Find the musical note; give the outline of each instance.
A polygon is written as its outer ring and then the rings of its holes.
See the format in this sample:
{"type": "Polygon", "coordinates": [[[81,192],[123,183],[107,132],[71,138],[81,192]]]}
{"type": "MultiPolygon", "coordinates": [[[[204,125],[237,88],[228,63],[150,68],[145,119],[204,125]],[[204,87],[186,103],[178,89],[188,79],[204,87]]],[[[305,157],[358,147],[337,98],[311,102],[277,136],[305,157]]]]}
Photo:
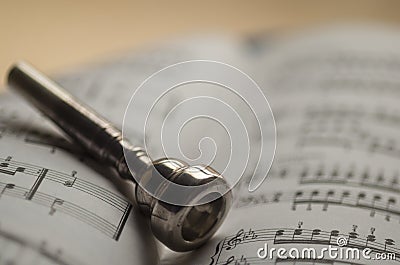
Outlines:
{"type": "Polygon", "coordinates": [[[335,194],[334,190],[329,190],[326,195],[325,198],[325,202],[323,206],[323,211],[326,211],[328,207],[329,203],[329,198],[335,194]]]}
{"type": "Polygon", "coordinates": [[[59,206],[63,205],[64,201],[64,200],[57,198],[56,197],[50,207],[49,215],[53,215],[56,211],[56,207],[54,206],[58,205],[59,206]]]}
{"type": "Polygon", "coordinates": [[[385,239],[384,248],[385,252],[386,251],[388,246],[393,246],[395,243],[396,242],[392,239],[385,239]]]}
{"type": "Polygon", "coordinates": [[[297,203],[299,196],[300,198],[303,194],[303,192],[301,191],[297,191],[294,196],[292,207],[292,210],[296,210],[296,206],[298,202],[297,203]]]}
{"type": "Polygon", "coordinates": [[[311,236],[311,240],[313,240],[314,236],[319,235],[320,235],[321,231],[320,229],[313,229],[312,232],[311,236]]]}
{"type": "Polygon", "coordinates": [[[300,176],[301,181],[303,181],[303,179],[307,178],[308,174],[308,169],[306,166],[301,173],[300,176]]]}
{"type": "Polygon", "coordinates": [[[249,231],[244,233],[243,239],[246,240],[256,239],[257,238],[257,234],[250,228],[249,231]]]}
{"type": "Polygon", "coordinates": [[[330,233],[329,238],[329,242],[331,245],[331,241],[333,237],[336,238],[339,236],[339,231],[337,230],[332,230],[330,233]]]}
{"type": "Polygon", "coordinates": [[[1,197],[5,192],[5,191],[9,189],[13,189],[15,186],[15,184],[9,183],[7,183],[7,185],[6,183],[0,193],[0,199],[1,197]]]}
{"type": "Polygon", "coordinates": [[[243,255],[241,255],[240,259],[235,259],[235,256],[231,256],[224,262],[220,264],[222,265],[226,265],[230,264],[239,265],[251,265],[247,262],[247,258],[243,255]]]}
{"type": "Polygon", "coordinates": [[[75,177],[72,181],[70,180],[66,180],[64,183],[65,186],[68,187],[73,187],[74,184],[77,178],[75,177]]]}
{"type": "Polygon", "coordinates": [[[288,172],[289,171],[285,168],[284,167],[281,171],[280,169],[279,177],[280,175],[280,178],[285,178],[287,176],[288,172]]]}
{"type": "Polygon", "coordinates": [[[281,197],[282,197],[282,192],[278,192],[276,193],[275,193],[272,201],[276,203],[278,203],[279,202],[281,197]]]}
{"type": "Polygon", "coordinates": [[[324,175],[324,166],[322,165],[320,165],[319,168],[316,173],[316,177],[319,179],[323,177],[324,175]]]}
{"type": "Polygon", "coordinates": [[[360,176],[362,176],[361,181],[362,184],[365,184],[369,179],[370,178],[368,170],[366,168],[365,172],[360,176]]]}
{"type": "Polygon", "coordinates": [[[340,202],[341,204],[344,203],[344,199],[350,196],[350,192],[348,191],[343,191],[341,197],[340,198],[340,202]]]}
{"type": "Polygon", "coordinates": [[[351,245],[350,241],[352,240],[350,239],[357,239],[359,235],[356,231],[357,227],[357,226],[354,225],[353,227],[353,231],[349,232],[347,244],[347,246],[350,246],[351,245]]]}
{"type": "Polygon", "coordinates": [[[13,176],[17,173],[20,172],[24,172],[25,168],[21,167],[17,167],[12,170],[8,170],[4,168],[9,168],[10,164],[8,163],[2,162],[4,163],[0,163],[0,173],[2,173],[13,176]]]}
{"type": "Polygon", "coordinates": [[[371,228],[371,234],[370,234],[367,236],[366,245],[364,246],[368,247],[368,243],[371,242],[371,243],[376,241],[376,236],[374,235],[375,229],[376,228],[371,228]]]}
{"type": "Polygon", "coordinates": [[[333,179],[339,176],[339,173],[338,166],[335,166],[333,170],[332,171],[331,175],[332,179],[333,179]]]}
{"type": "Polygon", "coordinates": [[[74,179],[70,180],[66,180],[64,183],[65,186],[69,187],[73,187],[73,186],[75,183],[77,179],[76,174],[78,173],[75,171],[73,171],[71,177],[74,179]]]}
{"type": "Polygon", "coordinates": [[[370,215],[372,217],[374,217],[376,212],[375,206],[376,202],[381,200],[381,196],[379,195],[374,195],[373,198],[372,202],[372,206],[370,207],[372,207],[370,215]]]}
{"type": "Polygon", "coordinates": [[[398,173],[396,173],[394,178],[392,179],[390,183],[392,187],[393,186],[398,186],[399,182],[398,177],[398,173]]]}
{"type": "Polygon", "coordinates": [[[384,172],[380,172],[377,176],[376,181],[376,185],[382,185],[382,183],[383,183],[385,179],[383,173],[384,172]]]}
{"type": "Polygon", "coordinates": [[[319,191],[317,190],[315,190],[311,192],[311,194],[309,198],[309,202],[307,208],[308,211],[312,210],[311,209],[311,205],[314,197],[318,195],[319,193],[319,191]]]}
{"type": "Polygon", "coordinates": [[[221,263],[224,265],[233,264],[231,263],[235,261],[235,257],[234,256],[230,256],[224,263],[221,263]]]}
{"type": "Polygon", "coordinates": [[[278,244],[279,240],[278,242],[277,237],[279,237],[283,235],[284,234],[284,230],[281,229],[276,231],[274,236],[273,241],[274,244],[278,244]]]}
{"type": "Polygon", "coordinates": [[[393,197],[392,197],[388,199],[386,206],[386,211],[387,213],[385,219],[388,221],[390,221],[390,213],[392,212],[391,207],[393,205],[396,203],[396,199],[393,197]]]}
{"type": "Polygon", "coordinates": [[[303,231],[303,229],[298,228],[294,230],[292,236],[292,242],[297,242],[295,238],[297,236],[298,236],[302,235],[303,231]]]}
{"type": "Polygon", "coordinates": [[[360,201],[364,199],[365,199],[366,195],[364,192],[360,192],[357,197],[357,200],[356,205],[360,205],[360,201]]]}
{"type": "Polygon", "coordinates": [[[237,260],[235,265],[249,265],[249,263],[247,261],[246,257],[243,255],[242,255],[239,260],[237,260]]]}

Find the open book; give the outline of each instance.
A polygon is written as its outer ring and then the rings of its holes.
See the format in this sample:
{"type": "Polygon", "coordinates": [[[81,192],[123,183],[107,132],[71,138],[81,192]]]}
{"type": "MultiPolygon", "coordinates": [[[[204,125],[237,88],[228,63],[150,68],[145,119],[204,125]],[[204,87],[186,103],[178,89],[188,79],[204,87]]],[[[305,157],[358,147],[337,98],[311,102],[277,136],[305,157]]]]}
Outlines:
{"type": "MultiPolygon", "coordinates": [[[[66,74],[57,79],[61,84],[117,125],[121,125],[125,108],[134,89],[152,73],[173,63],[195,59],[210,59],[232,64],[250,75],[263,90],[271,105],[277,125],[277,147],[275,159],[268,177],[261,187],[254,192],[248,192],[249,175],[245,175],[234,189],[234,205],[224,224],[213,239],[200,249],[189,253],[172,253],[157,243],[146,223],[123,196],[123,187],[118,188],[106,179],[108,172],[87,157],[54,127],[16,96],[6,92],[0,98],[0,264],[252,264],[397,264],[400,258],[400,176],[400,126],[400,32],[383,28],[341,27],[300,34],[289,38],[273,39],[266,37],[243,39],[213,37],[193,39],[172,43],[145,53],[125,56],[106,63],[66,74]],[[317,254],[329,246],[344,249],[370,250],[368,260],[364,257],[349,259],[317,254]],[[271,248],[315,249],[317,257],[295,259],[273,253],[272,257],[265,257],[271,248]],[[385,253],[393,260],[375,260],[385,253]]],[[[131,124],[129,138],[141,145],[144,135],[131,124]]]]}

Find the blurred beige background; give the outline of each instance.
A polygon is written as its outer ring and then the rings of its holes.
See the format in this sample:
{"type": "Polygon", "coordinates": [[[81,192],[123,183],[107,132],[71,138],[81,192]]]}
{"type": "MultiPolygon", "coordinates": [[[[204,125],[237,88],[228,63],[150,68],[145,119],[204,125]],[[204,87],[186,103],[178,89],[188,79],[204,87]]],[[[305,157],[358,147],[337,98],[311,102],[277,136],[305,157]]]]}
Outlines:
{"type": "Polygon", "coordinates": [[[198,32],[219,32],[224,31],[241,34],[270,30],[283,33],[307,26],[322,24],[328,22],[375,21],[392,24],[400,24],[400,1],[393,0],[327,1],[287,1],[283,0],[269,1],[236,1],[232,0],[220,1],[178,1],[174,0],[162,1],[43,1],[0,1],[0,85],[4,84],[5,74],[10,64],[19,59],[28,60],[43,70],[52,73],[81,64],[97,60],[121,53],[126,50],[138,49],[145,45],[184,34],[192,34],[198,32]]]}

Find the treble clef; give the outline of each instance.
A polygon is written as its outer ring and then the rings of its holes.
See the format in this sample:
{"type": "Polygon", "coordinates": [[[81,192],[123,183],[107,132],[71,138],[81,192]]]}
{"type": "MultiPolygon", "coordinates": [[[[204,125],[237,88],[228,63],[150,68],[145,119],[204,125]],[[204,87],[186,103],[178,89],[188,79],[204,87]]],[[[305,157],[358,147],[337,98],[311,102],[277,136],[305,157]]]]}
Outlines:
{"type": "Polygon", "coordinates": [[[234,249],[237,245],[241,243],[243,239],[244,231],[243,229],[240,229],[235,236],[228,241],[227,244],[226,250],[230,250],[234,249]]]}

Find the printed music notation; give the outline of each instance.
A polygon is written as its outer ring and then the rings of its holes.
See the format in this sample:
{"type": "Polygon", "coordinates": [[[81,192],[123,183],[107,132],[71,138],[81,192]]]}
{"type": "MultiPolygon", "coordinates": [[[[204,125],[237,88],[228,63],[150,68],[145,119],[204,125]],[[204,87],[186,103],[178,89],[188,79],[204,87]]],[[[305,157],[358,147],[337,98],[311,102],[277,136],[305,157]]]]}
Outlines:
{"type": "Polygon", "coordinates": [[[389,221],[393,218],[400,219],[400,207],[396,197],[388,196],[386,194],[368,193],[361,191],[351,191],[344,189],[301,189],[303,190],[289,191],[279,191],[257,195],[252,195],[242,196],[236,201],[235,208],[250,207],[262,204],[278,203],[283,202],[291,202],[291,210],[297,210],[299,206],[304,205],[306,210],[312,210],[312,205],[321,205],[321,210],[327,211],[329,207],[335,206],[342,207],[351,207],[363,210],[368,211],[370,217],[374,217],[376,215],[380,215],[384,216],[385,220],[389,221]]]}
{"type": "Polygon", "coordinates": [[[283,64],[280,69],[283,73],[287,72],[291,73],[295,72],[302,71],[303,75],[290,76],[290,78],[284,74],[276,81],[277,83],[270,88],[280,88],[274,89],[274,93],[292,93],[297,92],[301,93],[310,92],[314,93],[323,92],[331,92],[335,94],[342,92],[360,95],[398,96],[400,91],[398,89],[400,81],[396,78],[389,78],[394,69],[393,65],[400,63],[400,58],[394,54],[389,58],[385,58],[355,51],[348,52],[344,51],[324,51],[323,55],[308,53],[306,55],[295,58],[291,58],[290,63],[283,64]],[[307,77],[309,72],[314,74],[318,72],[318,85],[303,85],[300,90],[298,85],[293,85],[293,81],[301,82],[303,77],[307,77]],[[373,65],[376,73],[389,73],[389,75],[374,75],[366,74],[360,75],[360,72],[367,66],[373,65]],[[326,65],[330,71],[319,71],[321,69],[326,69],[326,65]],[[358,74],[350,74],[355,69],[358,74]]]}
{"type": "Polygon", "coordinates": [[[57,212],[61,212],[77,219],[102,232],[113,239],[118,240],[122,232],[132,208],[130,203],[120,196],[106,189],[85,180],[78,178],[75,171],[69,174],[13,160],[11,157],[4,159],[0,159],[0,174],[12,177],[19,173],[36,178],[31,188],[21,187],[12,183],[12,178],[8,179],[10,182],[0,182],[0,200],[2,196],[12,196],[16,198],[25,199],[49,208],[49,215],[53,215],[57,212]],[[84,193],[98,200],[109,207],[119,212],[119,222],[112,221],[95,213],[91,210],[71,202],[65,200],[39,191],[39,187],[45,181],[50,181],[62,186],[67,190],[72,189],[84,193]]]}
{"type": "Polygon", "coordinates": [[[360,235],[354,227],[352,231],[345,233],[338,230],[324,231],[318,228],[312,229],[305,229],[300,225],[296,228],[274,228],[253,230],[249,228],[246,233],[242,228],[234,235],[226,237],[217,244],[215,251],[211,257],[211,261],[210,265],[225,264],[234,264],[247,265],[261,263],[266,263],[257,257],[247,257],[243,254],[238,254],[232,250],[242,246],[254,244],[255,248],[254,253],[256,253],[257,248],[261,246],[264,242],[269,242],[274,245],[294,244],[307,245],[327,245],[338,246],[337,241],[339,237],[347,238],[347,243],[346,247],[361,249],[368,247],[375,253],[391,252],[396,254],[396,260],[400,258],[400,249],[392,238],[386,238],[382,240],[378,240],[374,233],[373,228],[368,236],[360,235]]]}
{"type": "Polygon", "coordinates": [[[55,153],[57,149],[59,149],[78,156],[82,161],[85,155],[85,154],[79,146],[73,144],[61,135],[56,133],[51,129],[45,126],[46,122],[43,117],[30,115],[27,117],[21,117],[21,114],[16,111],[11,111],[8,109],[0,108],[0,140],[6,136],[21,140],[25,143],[32,145],[48,147],[50,152],[51,153],[55,153]]]}
{"type": "Polygon", "coordinates": [[[4,230],[0,229],[0,245],[2,245],[2,249],[6,249],[8,254],[15,254],[11,256],[7,255],[1,257],[1,261],[5,264],[18,264],[18,260],[32,260],[31,264],[52,264],[63,265],[82,264],[70,256],[66,257],[65,253],[63,253],[62,249],[53,249],[49,248],[47,242],[43,241],[39,244],[36,244],[16,235],[4,230]]]}
{"type": "Polygon", "coordinates": [[[367,188],[384,192],[392,192],[397,194],[400,193],[399,173],[396,171],[390,174],[390,173],[382,171],[381,172],[371,173],[367,168],[356,171],[354,167],[350,167],[346,169],[341,169],[337,167],[333,169],[329,172],[325,172],[324,168],[321,165],[318,169],[312,170],[304,168],[300,174],[299,184],[304,185],[316,184],[335,185],[343,185],[362,188],[367,188]]]}
{"type": "Polygon", "coordinates": [[[82,157],[84,153],[78,146],[71,143],[64,138],[59,136],[57,136],[52,133],[45,132],[38,130],[32,129],[27,132],[23,139],[25,143],[44,146],[49,147],[51,153],[55,153],[57,149],[63,150],[68,152],[72,154],[79,155],[77,156],[82,157]]]}
{"type": "Polygon", "coordinates": [[[350,120],[354,121],[355,120],[359,121],[362,120],[363,122],[368,121],[368,123],[375,123],[378,125],[384,125],[396,128],[400,128],[400,116],[397,111],[390,111],[387,109],[381,108],[373,110],[364,110],[358,106],[357,107],[353,106],[346,105],[334,106],[336,105],[328,106],[313,106],[307,110],[306,115],[308,121],[313,122],[319,122],[324,121],[328,124],[334,121],[337,123],[344,122],[350,120]]]}
{"type": "Polygon", "coordinates": [[[389,139],[373,137],[369,137],[364,135],[360,136],[354,133],[350,135],[324,135],[320,135],[316,133],[312,134],[312,135],[308,133],[307,135],[302,135],[299,140],[298,145],[304,147],[308,146],[319,147],[324,147],[341,148],[366,151],[370,153],[375,153],[387,156],[396,159],[400,159],[400,151],[398,141],[392,138],[389,139]]]}
{"type": "Polygon", "coordinates": [[[79,147],[71,143],[64,138],[56,135],[53,133],[47,132],[43,130],[37,130],[33,128],[27,129],[29,128],[16,128],[12,129],[8,126],[2,128],[0,125],[0,138],[8,134],[21,139],[28,144],[40,146],[48,147],[51,153],[55,153],[57,149],[65,151],[72,154],[77,155],[82,161],[85,154],[79,147]]]}
{"type": "Polygon", "coordinates": [[[305,163],[300,165],[295,166],[281,165],[282,166],[276,165],[272,167],[269,173],[269,178],[286,179],[298,179],[298,184],[303,185],[312,185],[317,184],[345,186],[350,187],[366,188],[379,191],[386,192],[400,193],[400,176],[399,171],[395,170],[391,171],[386,169],[373,171],[366,165],[358,168],[352,164],[339,166],[340,163],[333,161],[328,164],[330,165],[305,163]]]}
{"type": "Polygon", "coordinates": [[[311,210],[312,205],[322,205],[322,210],[327,210],[329,206],[336,205],[342,207],[352,207],[369,211],[372,218],[377,214],[383,215],[388,222],[393,217],[400,219],[400,209],[396,198],[389,196],[389,197],[382,194],[369,194],[365,192],[353,192],[345,190],[310,190],[308,191],[296,191],[293,201],[292,209],[295,210],[298,205],[306,205],[307,210],[311,210]]]}
{"type": "MultiPolygon", "coordinates": [[[[343,261],[335,259],[329,259],[329,258],[321,260],[309,259],[293,259],[289,258],[283,259],[277,258],[273,261],[267,263],[273,265],[282,264],[287,264],[294,265],[298,264],[315,265],[336,265],[334,264],[341,265],[343,264],[348,265],[364,265],[364,263],[360,263],[352,261],[343,261]]],[[[246,257],[243,255],[235,259],[235,256],[231,256],[225,261],[214,263],[209,264],[211,265],[245,265],[262,264],[266,264],[265,261],[257,257],[246,257]]]]}
{"type": "MultiPolygon", "coordinates": [[[[338,161],[320,162],[312,157],[308,160],[300,161],[288,165],[287,163],[277,163],[272,166],[268,174],[268,179],[287,181],[294,185],[299,185],[303,187],[315,185],[331,186],[332,189],[347,187],[351,187],[368,190],[370,192],[376,192],[397,195],[400,193],[400,172],[396,169],[371,168],[368,164],[356,166],[351,162],[345,164],[338,161]]],[[[243,183],[239,184],[247,189],[249,178],[245,178],[243,183]]]]}
{"type": "Polygon", "coordinates": [[[298,139],[298,145],[302,147],[322,147],[341,148],[365,151],[369,153],[375,153],[387,156],[396,159],[400,159],[400,148],[397,129],[398,131],[400,127],[400,117],[396,114],[390,113],[385,110],[378,110],[372,113],[364,113],[357,110],[347,110],[347,106],[336,106],[336,108],[329,108],[329,106],[324,106],[317,110],[315,109],[310,110],[305,114],[301,132],[298,139]],[[391,133],[383,130],[384,129],[390,129],[391,133]]]}

